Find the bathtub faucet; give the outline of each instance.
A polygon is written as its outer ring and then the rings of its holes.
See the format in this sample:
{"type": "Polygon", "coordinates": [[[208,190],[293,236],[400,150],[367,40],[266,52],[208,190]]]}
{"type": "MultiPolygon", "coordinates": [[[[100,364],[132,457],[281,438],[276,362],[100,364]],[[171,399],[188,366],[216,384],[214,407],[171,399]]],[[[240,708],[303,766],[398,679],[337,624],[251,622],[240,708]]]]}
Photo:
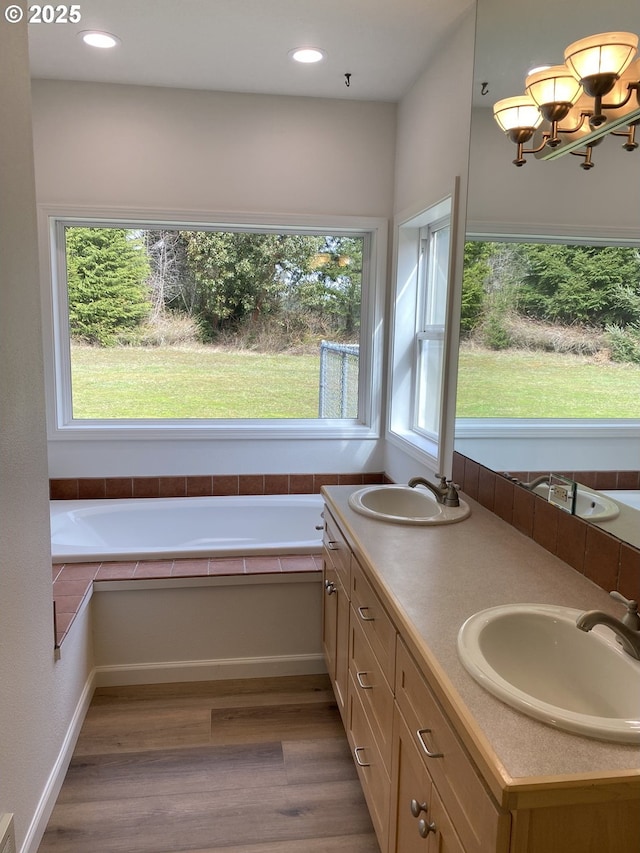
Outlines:
{"type": "Polygon", "coordinates": [[[435,496],[437,501],[445,506],[456,507],[460,505],[457,487],[451,480],[447,480],[445,476],[441,475],[437,475],[440,480],[439,485],[434,484],[422,477],[417,477],[411,478],[408,482],[409,488],[414,488],[418,485],[422,485],[429,489],[435,496]]]}

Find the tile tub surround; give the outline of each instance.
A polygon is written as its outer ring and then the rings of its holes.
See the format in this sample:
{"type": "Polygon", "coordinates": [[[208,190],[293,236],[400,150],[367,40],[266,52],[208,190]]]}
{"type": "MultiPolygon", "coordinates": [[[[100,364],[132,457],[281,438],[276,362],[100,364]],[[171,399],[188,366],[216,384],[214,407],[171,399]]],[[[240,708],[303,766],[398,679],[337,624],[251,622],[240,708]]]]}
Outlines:
{"type": "Polygon", "coordinates": [[[54,478],[50,480],[50,500],[58,500],[187,497],[198,497],[244,495],[318,494],[323,485],[367,485],[384,482],[383,472],[319,473],[203,475],[136,477],[74,478],[54,478]]]}
{"type": "MultiPolygon", "coordinates": [[[[572,516],[549,504],[545,499],[511,483],[504,477],[461,454],[454,453],[453,478],[464,493],[571,566],[607,592],[616,589],[628,598],[638,600],[640,596],[640,550],[576,516],[572,516]]],[[[640,472],[625,471],[621,472],[561,472],[592,489],[640,488],[640,472]]],[[[509,472],[525,481],[546,472],[509,472]]]]}
{"type": "Polygon", "coordinates": [[[56,618],[56,646],[60,646],[77,614],[87,598],[91,597],[94,582],[155,580],[171,578],[193,578],[247,575],[310,572],[322,572],[322,554],[314,555],[274,555],[262,556],[152,560],[120,562],[98,562],[53,564],[53,594],[56,618]]]}

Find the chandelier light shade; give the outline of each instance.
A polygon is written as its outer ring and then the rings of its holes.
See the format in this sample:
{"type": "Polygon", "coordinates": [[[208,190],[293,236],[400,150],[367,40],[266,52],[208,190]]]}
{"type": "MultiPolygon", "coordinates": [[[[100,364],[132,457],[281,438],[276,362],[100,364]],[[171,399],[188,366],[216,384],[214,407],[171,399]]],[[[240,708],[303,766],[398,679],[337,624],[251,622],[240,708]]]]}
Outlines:
{"type": "Polygon", "coordinates": [[[529,139],[533,135],[533,131],[542,123],[542,116],[535,101],[529,96],[523,95],[500,100],[494,106],[494,117],[501,128],[508,134],[515,130],[522,131],[530,129],[529,139]]]}
{"type": "Polygon", "coordinates": [[[623,32],[614,32],[594,35],[574,42],[565,49],[564,56],[567,66],[586,91],[591,97],[607,94],[634,58],[637,52],[639,39],[636,34],[623,32]]]}
{"type": "Polygon", "coordinates": [[[561,66],[554,66],[534,72],[526,78],[525,87],[527,93],[537,105],[545,118],[550,121],[564,118],[582,94],[581,84],[569,70],[565,64],[561,66]]]}
{"type": "Polygon", "coordinates": [[[635,33],[611,32],[590,36],[570,44],[564,52],[565,64],[538,69],[529,73],[525,81],[526,95],[502,99],[494,105],[495,120],[511,141],[517,145],[517,156],[512,162],[519,167],[526,162],[524,154],[535,154],[544,159],[550,159],[568,152],[583,157],[582,168],[593,169],[592,150],[607,135],[626,137],[624,148],[628,151],[638,148],[635,138],[636,129],[640,126],[640,58],[636,59],[640,39],[635,33]],[[539,127],[538,146],[527,151],[524,147],[539,127]],[[605,95],[611,103],[604,103],[605,95]]]}

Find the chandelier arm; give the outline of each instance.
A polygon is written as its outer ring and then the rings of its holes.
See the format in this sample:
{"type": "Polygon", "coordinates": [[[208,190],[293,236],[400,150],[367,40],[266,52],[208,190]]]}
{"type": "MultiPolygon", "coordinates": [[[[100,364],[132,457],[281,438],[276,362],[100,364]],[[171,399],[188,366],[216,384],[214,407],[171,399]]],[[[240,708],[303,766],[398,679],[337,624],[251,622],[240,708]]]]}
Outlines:
{"type": "Polygon", "coordinates": [[[608,110],[613,110],[618,109],[626,105],[631,98],[634,91],[636,91],[640,96],[640,82],[633,83],[629,83],[627,87],[627,95],[621,102],[614,104],[609,104],[601,103],[601,109],[608,110]]]}
{"type": "Polygon", "coordinates": [[[583,161],[580,165],[582,169],[587,170],[593,169],[595,165],[592,161],[592,150],[593,146],[589,145],[585,149],[584,151],[570,151],[569,153],[575,156],[583,157],[583,161]]]}
{"type": "Polygon", "coordinates": [[[580,119],[578,124],[571,128],[558,127],[556,132],[561,133],[571,134],[578,131],[584,126],[585,120],[591,117],[592,113],[591,111],[583,111],[580,115],[580,119]]]}
{"type": "Polygon", "coordinates": [[[547,143],[548,139],[550,138],[550,134],[546,131],[542,133],[542,142],[537,148],[531,149],[524,149],[524,142],[517,142],[517,151],[516,158],[511,162],[516,166],[520,167],[526,163],[525,154],[533,154],[537,153],[543,149],[547,143]]]}
{"type": "Polygon", "coordinates": [[[550,132],[544,131],[542,134],[542,140],[541,144],[537,147],[532,149],[522,149],[522,154],[534,154],[539,152],[543,150],[551,136],[550,132]]]}
{"type": "Polygon", "coordinates": [[[613,136],[623,137],[627,139],[627,142],[623,144],[623,148],[628,151],[632,151],[639,147],[639,143],[635,141],[636,127],[638,126],[638,122],[632,122],[626,131],[610,131],[610,135],[613,136]]]}

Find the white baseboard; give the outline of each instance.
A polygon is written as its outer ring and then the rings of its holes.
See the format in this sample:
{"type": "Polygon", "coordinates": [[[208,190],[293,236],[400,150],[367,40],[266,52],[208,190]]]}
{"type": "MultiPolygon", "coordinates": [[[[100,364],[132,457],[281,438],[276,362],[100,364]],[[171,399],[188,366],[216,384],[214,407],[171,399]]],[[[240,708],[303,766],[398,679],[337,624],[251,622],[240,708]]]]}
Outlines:
{"type": "Polygon", "coordinates": [[[317,674],[326,672],[326,665],[322,654],[279,656],[259,658],[241,658],[193,661],[176,661],[100,666],[94,668],[95,687],[115,686],[160,683],[182,682],[317,674]]]}
{"type": "Polygon", "coordinates": [[[23,843],[20,849],[20,853],[36,853],[40,844],[47,825],[66,775],[78,737],[92,698],[95,686],[95,671],[91,671],[76,707],[59,753],[48,779],[23,843]]]}

